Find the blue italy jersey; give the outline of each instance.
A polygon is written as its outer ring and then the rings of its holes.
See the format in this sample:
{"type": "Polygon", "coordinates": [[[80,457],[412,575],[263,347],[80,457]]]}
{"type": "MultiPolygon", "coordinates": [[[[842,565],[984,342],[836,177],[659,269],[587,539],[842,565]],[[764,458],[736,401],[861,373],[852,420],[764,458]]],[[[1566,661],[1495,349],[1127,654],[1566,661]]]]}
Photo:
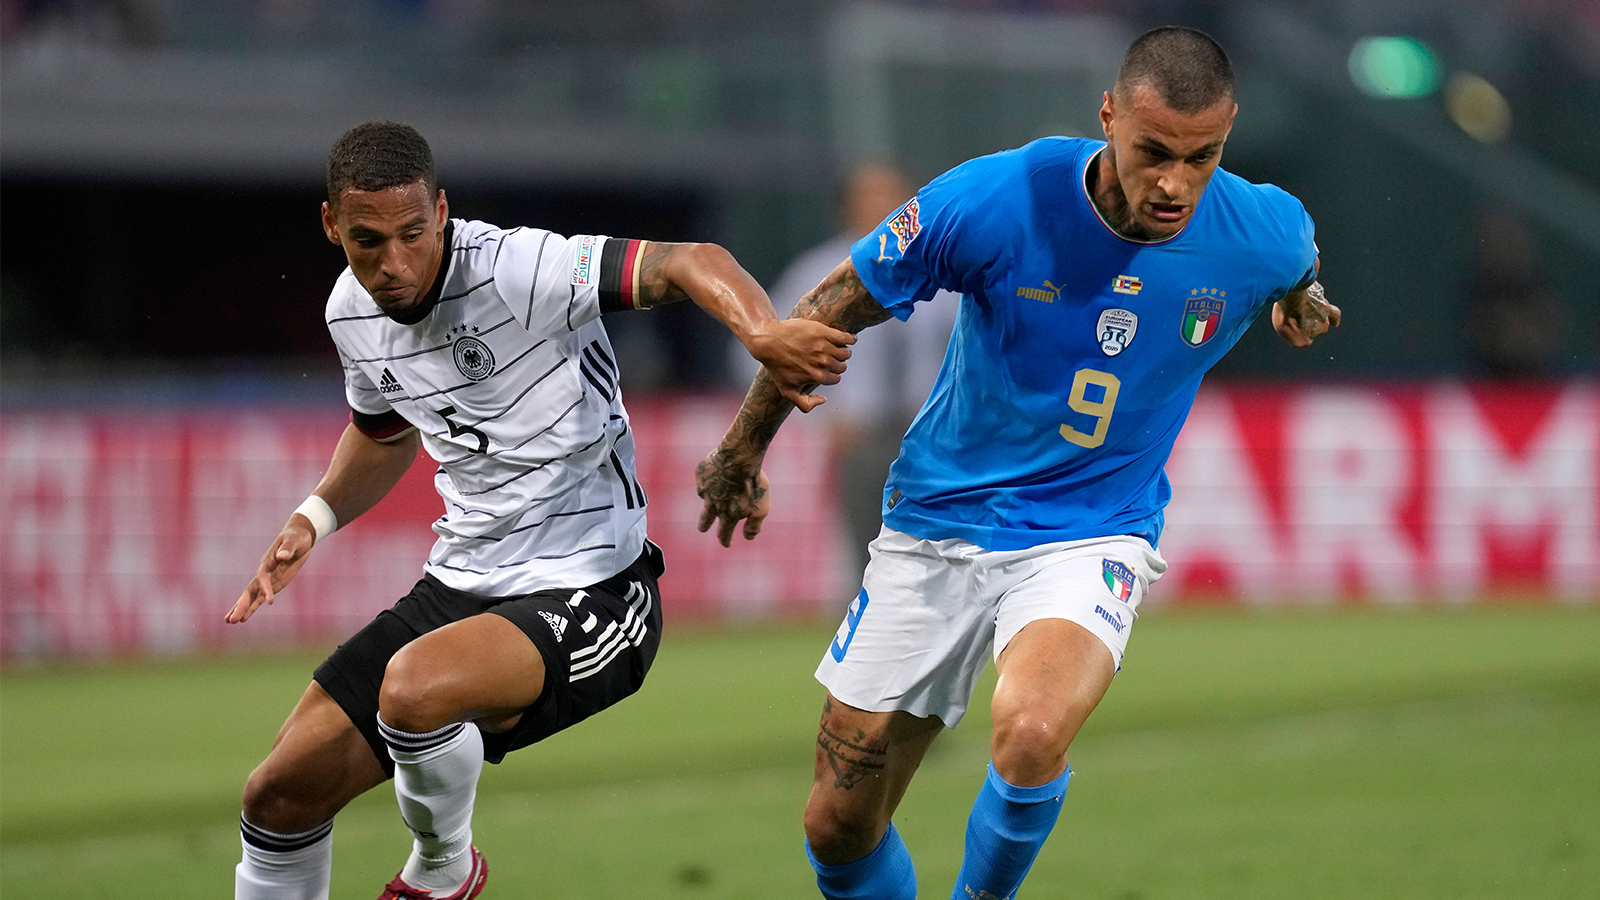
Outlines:
{"type": "Polygon", "coordinates": [[[1311,221],[1299,201],[1275,186],[1255,185],[1218,168],[1186,228],[1164,241],[1140,242],[1121,237],[1102,219],[1086,191],[1085,172],[1104,142],[1050,138],[962,164],[934,181],[851,250],[854,267],[873,298],[902,320],[940,288],[963,294],[957,322],[938,380],[904,440],[885,487],[884,520],[890,527],[924,539],[962,538],[991,550],[1019,549],[1051,542],[1131,533],[1157,542],[1171,490],[1163,469],[1203,377],[1265,307],[1312,280],[1316,252],[1311,221]]]}

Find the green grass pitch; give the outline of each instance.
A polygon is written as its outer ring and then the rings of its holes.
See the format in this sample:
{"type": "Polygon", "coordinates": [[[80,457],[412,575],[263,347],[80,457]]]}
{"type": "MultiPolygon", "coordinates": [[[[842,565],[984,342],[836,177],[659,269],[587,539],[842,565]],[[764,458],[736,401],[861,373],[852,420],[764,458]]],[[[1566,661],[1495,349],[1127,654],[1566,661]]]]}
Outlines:
{"type": "MultiPolygon", "coordinates": [[[[1600,879],[1600,608],[1509,605],[1474,609],[1152,610],[1139,622],[1123,672],[1072,750],[1075,774],[1062,817],[1021,895],[1028,900],[1153,900],[1281,898],[1569,898],[1595,896],[1600,879]]],[[[829,624],[726,630],[672,629],[655,669],[639,696],[484,773],[475,831],[493,866],[486,898],[816,898],[799,831],[821,690],[809,677],[834,628],[829,624]]],[[[7,898],[217,898],[230,896],[239,787],[308,679],[315,656],[295,655],[8,671],[0,679],[0,893],[7,898]]],[[[948,898],[961,847],[965,816],[985,770],[991,670],[966,723],[937,742],[896,819],[918,863],[923,898],[948,898]]],[[[337,820],[334,898],[373,898],[401,863],[409,843],[387,788],[360,799],[337,820]]]]}

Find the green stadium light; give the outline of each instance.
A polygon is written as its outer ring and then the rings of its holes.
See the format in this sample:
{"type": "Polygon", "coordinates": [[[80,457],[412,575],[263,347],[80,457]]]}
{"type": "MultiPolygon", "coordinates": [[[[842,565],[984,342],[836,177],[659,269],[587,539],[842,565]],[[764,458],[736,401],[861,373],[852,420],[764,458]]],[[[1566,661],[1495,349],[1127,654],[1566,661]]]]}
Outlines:
{"type": "Polygon", "coordinates": [[[1350,53],[1348,65],[1352,80],[1361,91],[1371,96],[1389,99],[1411,98],[1427,96],[1438,90],[1442,79],[1439,61],[1432,51],[1420,41],[1403,37],[1366,37],[1357,41],[1350,53]]]}

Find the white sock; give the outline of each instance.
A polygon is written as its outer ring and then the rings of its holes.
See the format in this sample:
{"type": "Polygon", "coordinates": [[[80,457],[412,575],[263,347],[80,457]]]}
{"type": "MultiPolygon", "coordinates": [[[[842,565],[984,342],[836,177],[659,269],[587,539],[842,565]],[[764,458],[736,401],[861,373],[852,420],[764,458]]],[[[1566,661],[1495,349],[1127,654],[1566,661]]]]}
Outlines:
{"type": "Polygon", "coordinates": [[[328,900],[332,857],[332,820],[305,832],[285,835],[269,831],[245,821],[241,815],[242,862],[236,867],[235,900],[328,900]]]}
{"type": "Polygon", "coordinates": [[[482,734],[474,723],[455,723],[429,733],[419,734],[398,731],[379,719],[378,723],[396,766],[394,782],[402,817],[414,838],[413,850],[400,876],[411,887],[443,893],[457,891],[471,874],[471,819],[476,787],[483,764],[482,734]]]}

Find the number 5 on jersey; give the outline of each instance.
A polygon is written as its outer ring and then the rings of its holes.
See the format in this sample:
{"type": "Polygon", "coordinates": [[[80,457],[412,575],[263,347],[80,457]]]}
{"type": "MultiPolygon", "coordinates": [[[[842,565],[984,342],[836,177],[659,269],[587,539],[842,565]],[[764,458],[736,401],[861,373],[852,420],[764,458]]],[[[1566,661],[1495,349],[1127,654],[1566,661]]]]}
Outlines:
{"type": "Polygon", "coordinates": [[[489,440],[486,434],[471,426],[462,425],[449,418],[458,412],[453,406],[447,406],[436,410],[436,413],[443,419],[449,430],[451,437],[458,437],[465,434],[474,436],[479,441],[475,452],[481,454],[487,454],[489,440]]]}
{"type": "Polygon", "coordinates": [[[1093,433],[1086,434],[1065,423],[1060,426],[1060,434],[1065,440],[1085,448],[1096,448],[1104,443],[1120,389],[1120,380],[1113,375],[1100,371],[1086,368],[1077,370],[1068,400],[1069,407],[1077,412],[1098,418],[1093,433]],[[1091,385],[1102,389],[1103,394],[1100,400],[1088,400],[1087,392],[1091,385]]]}

